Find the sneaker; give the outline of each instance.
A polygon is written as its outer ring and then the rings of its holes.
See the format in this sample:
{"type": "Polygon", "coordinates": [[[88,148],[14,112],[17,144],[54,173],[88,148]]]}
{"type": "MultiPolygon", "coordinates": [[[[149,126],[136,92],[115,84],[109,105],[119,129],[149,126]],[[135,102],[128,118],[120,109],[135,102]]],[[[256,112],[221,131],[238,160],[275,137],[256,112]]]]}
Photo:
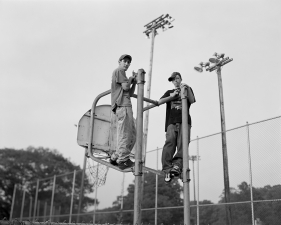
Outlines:
{"type": "Polygon", "coordinates": [[[118,166],[118,164],[116,160],[112,160],[111,157],[109,160],[110,164],[115,165],[113,166],[118,166]]]}
{"type": "Polygon", "coordinates": [[[117,166],[118,165],[117,161],[118,157],[117,154],[113,153],[110,157],[109,161],[112,165],[117,166]]]}
{"type": "Polygon", "coordinates": [[[167,183],[171,182],[172,178],[170,173],[165,173],[165,175],[164,179],[165,183],[167,183]]]}
{"type": "Polygon", "coordinates": [[[134,167],[135,163],[133,162],[129,159],[127,161],[121,162],[118,164],[119,169],[123,170],[127,168],[131,168],[134,167]]]}
{"type": "Polygon", "coordinates": [[[181,172],[181,170],[179,166],[175,165],[174,165],[170,172],[172,176],[179,176],[181,172]]]}

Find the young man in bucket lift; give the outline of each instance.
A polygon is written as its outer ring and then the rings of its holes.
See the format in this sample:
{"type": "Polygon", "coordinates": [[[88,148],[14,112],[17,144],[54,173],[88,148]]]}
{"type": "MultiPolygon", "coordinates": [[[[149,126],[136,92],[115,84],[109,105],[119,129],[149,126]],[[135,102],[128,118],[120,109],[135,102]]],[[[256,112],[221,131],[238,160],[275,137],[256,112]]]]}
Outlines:
{"type": "MultiPolygon", "coordinates": [[[[166,103],[166,120],[165,124],[166,140],[163,148],[162,155],[162,169],[165,173],[165,182],[171,182],[172,178],[181,174],[183,165],[183,160],[182,137],[182,105],[180,93],[181,87],[186,86],[188,93],[188,110],[191,104],[195,102],[195,98],[192,89],[187,85],[182,83],[182,78],[180,72],[173,72],[171,76],[168,79],[168,81],[173,83],[175,89],[169,90],[160,98],[159,103],[160,104],[166,99],[170,97],[179,97],[166,103]],[[177,148],[177,153],[175,153],[177,148]]],[[[189,132],[188,143],[190,140],[191,117],[188,114],[188,134],[189,132]]]]}
{"type": "Polygon", "coordinates": [[[117,143],[116,152],[112,154],[110,159],[110,163],[117,166],[122,170],[133,167],[135,163],[130,160],[130,155],[136,141],[136,129],[133,116],[132,105],[130,97],[131,97],[135,90],[136,84],[136,77],[138,73],[145,73],[143,69],[139,69],[137,73],[133,73],[131,77],[127,78],[126,72],[130,65],[133,58],[129,55],[125,54],[120,57],[118,61],[119,65],[118,68],[114,70],[112,75],[111,92],[111,104],[113,113],[113,116],[116,116],[117,136],[117,143]]]}

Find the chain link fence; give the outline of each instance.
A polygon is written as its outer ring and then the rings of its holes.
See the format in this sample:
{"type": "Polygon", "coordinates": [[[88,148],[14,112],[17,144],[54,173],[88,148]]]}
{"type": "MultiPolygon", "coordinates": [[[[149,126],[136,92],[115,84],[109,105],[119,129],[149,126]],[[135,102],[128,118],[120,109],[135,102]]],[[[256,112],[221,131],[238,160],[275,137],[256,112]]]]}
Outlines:
{"type": "MultiPolygon", "coordinates": [[[[226,131],[230,193],[230,202],[224,202],[224,180],[221,132],[203,137],[198,137],[190,142],[189,149],[189,166],[191,170],[190,175],[191,224],[206,224],[221,225],[226,224],[225,213],[226,206],[230,206],[232,225],[268,225],[281,225],[281,116],[249,124],[226,131]]],[[[16,187],[14,193],[14,201],[11,216],[20,220],[69,222],[78,221],[80,215],[80,222],[101,222],[105,224],[109,217],[114,218],[116,224],[121,222],[130,217],[133,222],[133,206],[127,206],[125,211],[123,200],[126,196],[123,189],[133,181],[133,175],[126,174],[126,180],[121,173],[115,173],[106,179],[108,168],[101,168],[103,165],[93,164],[88,164],[86,171],[89,184],[93,187],[91,192],[85,196],[96,194],[94,199],[98,199],[98,203],[109,198],[117,199],[112,204],[115,208],[110,207],[99,210],[97,202],[88,202],[84,199],[86,207],[81,209],[79,205],[82,171],[75,171],[31,183],[33,192],[27,193],[24,187],[16,187]],[[118,189],[118,194],[112,197],[111,193],[114,189],[118,189]]],[[[175,215],[183,220],[183,205],[164,207],[157,200],[157,192],[159,188],[156,181],[153,195],[156,203],[153,207],[142,210],[142,217],[147,219],[145,224],[161,224],[164,218],[175,215]]],[[[146,166],[156,169],[160,168],[161,147],[147,152],[149,155],[146,166]]],[[[155,175],[156,179],[163,179],[155,175]]]]}

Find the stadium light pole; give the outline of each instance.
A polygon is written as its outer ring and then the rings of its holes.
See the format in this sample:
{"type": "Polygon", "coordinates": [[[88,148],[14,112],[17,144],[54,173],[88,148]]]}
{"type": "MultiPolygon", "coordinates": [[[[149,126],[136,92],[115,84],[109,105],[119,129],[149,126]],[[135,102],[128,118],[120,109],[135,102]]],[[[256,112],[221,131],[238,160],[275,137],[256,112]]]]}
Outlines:
{"type": "MultiPolygon", "coordinates": [[[[222,143],[223,166],[224,178],[224,198],[226,203],[230,203],[230,192],[229,181],[228,162],[227,149],[226,136],[225,115],[224,104],[223,95],[223,91],[221,73],[221,67],[228,63],[232,61],[233,59],[229,59],[229,57],[224,57],[225,54],[221,53],[223,54],[214,53],[214,54],[209,60],[209,62],[201,62],[198,66],[194,67],[195,70],[199,72],[203,72],[203,68],[205,67],[206,71],[212,72],[212,71],[216,70],[218,79],[219,98],[220,102],[221,127],[222,143]]],[[[226,205],[226,224],[228,225],[232,225],[232,222],[231,209],[229,205],[226,205]]]]}
{"type": "MultiPolygon", "coordinates": [[[[144,26],[146,30],[143,32],[149,39],[151,35],[151,45],[150,56],[149,71],[147,81],[147,85],[146,98],[150,98],[151,89],[152,71],[153,61],[154,43],[155,37],[158,33],[157,30],[162,29],[162,31],[173,28],[172,24],[171,23],[175,20],[168,14],[164,14],[150,22],[144,26]]],[[[143,145],[143,151],[144,163],[145,161],[147,145],[148,125],[149,123],[149,110],[146,110],[145,114],[144,123],[143,145]]],[[[150,105],[149,104],[148,102],[146,106],[150,105]]]]}
{"type": "MultiPolygon", "coordinates": [[[[147,81],[147,85],[146,98],[150,98],[151,91],[152,71],[153,62],[154,44],[155,37],[158,33],[157,30],[162,29],[163,32],[174,27],[170,24],[175,20],[168,14],[162,14],[162,15],[150,22],[143,26],[147,29],[143,32],[146,36],[149,39],[151,35],[151,43],[150,54],[149,69],[147,81]]],[[[145,165],[146,154],[147,146],[148,128],[149,122],[149,110],[145,111],[144,119],[143,140],[142,155],[141,157],[144,164],[145,165]]],[[[142,176],[141,183],[142,186],[140,195],[142,196],[143,195],[144,185],[144,176],[142,176]]],[[[149,104],[147,101],[146,106],[146,108],[149,104]]]]}

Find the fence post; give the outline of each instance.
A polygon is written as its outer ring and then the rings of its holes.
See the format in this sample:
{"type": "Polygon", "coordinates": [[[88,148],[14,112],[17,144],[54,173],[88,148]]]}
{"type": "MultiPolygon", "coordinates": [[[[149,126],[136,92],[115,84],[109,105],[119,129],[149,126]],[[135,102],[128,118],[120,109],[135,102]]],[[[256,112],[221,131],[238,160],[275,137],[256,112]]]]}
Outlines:
{"type": "Polygon", "coordinates": [[[124,196],[124,187],[125,177],[125,173],[123,173],[123,176],[121,188],[121,197],[120,212],[120,217],[118,222],[121,223],[123,218],[123,210],[124,196]]]}
{"type": "Polygon", "coordinates": [[[54,175],[53,185],[52,192],[51,204],[50,209],[50,221],[52,221],[52,220],[53,212],[52,214],[53,208],[53,203],[54,199],[55,187],[56,179],[56,175],[54,175]]]}
{"type": "Polygon", "coordinates": [[[39,183],[39,179],[37,179],[36,193],[35,198],[34,208],[33,215],[33,220],[35,220],[36,213],[37,201],[38,195],[39,183]]]}
{"type": "Polygon", "coordinates": [[[199,212],[199,139],[197,135],[197,160],[198,158],[197,163],[197,225],[199,225],[199,219],[200,221],[199,212]]]}
{"type": "Polygon", "coordinates": [[[252,175],[251,158],[250,143],[250,139],[249,126],[248,122],[246,122],[247,126],[246,125],[247,130],[247,134],[248,146],[248,157],[249,167],[249,171],[250,187],[251,200],[251,204],[252,220],[252,225],[256,224],[255,223],[254,218],[254,214],[253,197],[252,179],[252,175]]]}
{"type": "Polygon", "coordinates": [[[54,204],[53,209],[53,214],[52,215],[53,219],[55,219],[56,211],[56,206],[54,204]]]}
{"type": "MultiPolygon", "coordinates": [[[[155,193],[155,225],[157,225],[157,209],[158,205],[157,207],[158,203],[157,205],[158,199],[158,174],[156,174],[156,178],[155,193]]],[[[156,157],[156,170],[158,170],[158,148],[157,146],[156,157]]]]}
{"type": "Polygon", "coordinates": [[[37,209],[37,218],[39,218],[40,210],[40,200],[38,200],[37,209]]]}
{"type": "MultiPolygon", "coordinates": [[[[90,149],[91,149],[91,145],[90,143],[87,149],[86,147],[85,150],[83,166],[81,181],[80,192],[80,194],[78,206],[77,220],[76,222],[78,223],[80,219],[81,207],[84,196],[84,187],[85,175],[87,162],[88,148],[90,149]]],[[[92,112],[94,113],[93,110],[92,112]]],[[[92,136],[90,139],[91,140],[92,136]]],[[[92,116],[94,116],[93,114],[92,116]]]]}
{"type": "Polygon", "coordinates": [[[45,200],[44,207],[44,221],[46,221],[47,207],[47,202],[45,200]]]}
{"type": "Polygon", "coordinates": [[[17,185],[16,183],[14,186],[14,188],[12,200],[12,202],[10,214],[10,222],[12,219],[14,207],[15,199],[17,185]]]}
{"type": "Polygon", "coordinates": [[[61,205],[59,205],[58,216],[58,221],[57,222],[61,221],[60,220],[61,210],[61,205]]]}
{"type": "Polygon", "coordinates": [[[29,219],[31,222],[32,214],[32,203],[33,199],[31,195],[30,198],[30,202],[29,215],[29,219]]]}
{"type": "Polygon", "coordinates": [[[74,170],[73,176],[72,191],[71,199],[70,210],[69,219],[69,223],[71,223],[72,214],[73,204],[74,194],[75,184],[76,170],[74,170]]]}
{"type": "Polygon", "coordinates": [[[95,181],[95,204],[94,208],[93,221],[93,225],[95,225],[96,213],[97,199],[98,184],[98,174],[99,168],[99,164],[98,162],[97,167],[95,181]]]}
{"type": "Polygon", "coordinates": [[[24,188],[23,193],[23,195],[21,207],[20,217],[20,221],[22,221],[23,213],[24,206],[25,200],[25,193],[26,191],[24,186],[23,190],[24,188]]]}

